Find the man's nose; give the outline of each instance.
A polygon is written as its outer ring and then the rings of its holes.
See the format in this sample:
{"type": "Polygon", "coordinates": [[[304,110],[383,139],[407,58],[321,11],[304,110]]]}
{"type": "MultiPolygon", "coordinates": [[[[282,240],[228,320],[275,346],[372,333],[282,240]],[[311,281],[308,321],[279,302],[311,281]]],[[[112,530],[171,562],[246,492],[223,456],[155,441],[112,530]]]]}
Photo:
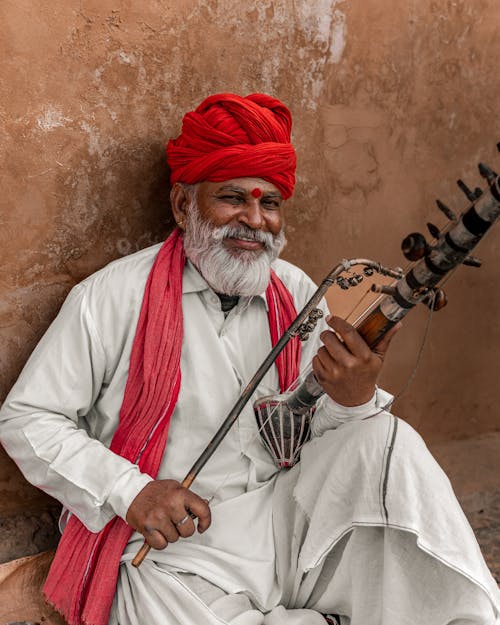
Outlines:
{"type": "Polygon", "coordinates": [[[252,201],[248,202],[245,206],[244,210],[240,213],[239,217],[239,221],[243,223],[253,229],[262,229],[264,225],[264,219],[258,199],[253,199],[252,197],[252,201]]]}

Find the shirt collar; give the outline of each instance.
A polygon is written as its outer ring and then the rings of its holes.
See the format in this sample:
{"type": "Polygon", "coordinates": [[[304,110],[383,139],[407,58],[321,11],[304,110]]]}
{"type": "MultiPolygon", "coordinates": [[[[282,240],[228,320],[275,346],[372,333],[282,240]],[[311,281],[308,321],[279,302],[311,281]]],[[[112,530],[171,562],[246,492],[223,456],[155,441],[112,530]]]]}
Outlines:
{"type": "MultiPolygon", "coordinates": [[[[182,293],[184,294],[196,292],[201,292],[207,290],[213,290],[190,260],[187,260],[183,274],[182,293]]],[[[262,300],[267,310],[268,309],[265,291],[255,297],[262,300]]],[[[250,303],[250,302],[254,297],[241,296],[240,301],[250,303]]]]}

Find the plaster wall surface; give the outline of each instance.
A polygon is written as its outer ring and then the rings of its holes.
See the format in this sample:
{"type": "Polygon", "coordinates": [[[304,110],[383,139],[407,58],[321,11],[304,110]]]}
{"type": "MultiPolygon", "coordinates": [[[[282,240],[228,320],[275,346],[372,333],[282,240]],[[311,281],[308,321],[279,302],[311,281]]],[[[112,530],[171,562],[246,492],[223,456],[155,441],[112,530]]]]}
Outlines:
{"type": "MultiPolygon", "coordinates": [[[[267,92],[284,100],[294,113],[294,139],[299,159],[297,188],[286,212],[289,245],[283,256],[304,268],[318,281],[343,257],[368,256],[393,265],[403,264],[399,243],[409,232],[424,229],[428,220],[444,226],[445,218],[435,209],[434,198],[439,197],[458,212],[468,205],[454,183],[461,176],[473,187],[481,183],[475,168],[480,159],[500,168],[495,145],[500,138],[498,60],[500,56],[500,5],[494,0],[411,0],[405,3],[394,0],[263,0],[257,4],[224,0],[39,0],[4,0],[0,5],[0,123],[2,195],[0,199],[0,402],[4,397],[71,286],[109,261],[161,240],[172,226],[168,203],[168,173],[164,164],[165,140],[178,134],[182,115],[214,91],[267,92]]],[[[450,305],[433,316],[429,336],[412,384],[393,408],[432,442],[467,438],[499,429],[500,386],[498,382],[500,243],[500,230],[489,235],[478,252],[484,262],[483,269],[460,268],[446,287],[450,305]]],[[[395,394],[404,387],[414,367],[429,313],[423,308],[411,314],[394,342],[381,383],[395,394]]],[[[9,460],[1,456],[0,518],[22,520],[33,511],[53,511],[54,503],[27,485],[9,460]]],[[[34,552],[31,530],[26,529],[26,546],[6,546],[3,561],[34,552]]],[[[357,294],[338,291],[333,297],[334,309],[346,314],[357,294]]]]}

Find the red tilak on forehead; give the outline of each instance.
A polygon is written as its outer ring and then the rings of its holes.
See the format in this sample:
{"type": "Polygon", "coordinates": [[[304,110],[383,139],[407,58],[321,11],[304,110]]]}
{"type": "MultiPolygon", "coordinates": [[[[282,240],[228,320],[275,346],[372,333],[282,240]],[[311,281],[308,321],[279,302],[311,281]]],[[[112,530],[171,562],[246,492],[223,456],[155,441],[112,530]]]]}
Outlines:
{"type": "Polygon", "coordinates": [[[256,198],[257,198],[261,197],[262,193],[261,189],[257,187],[251,191],[251,195],[256,198]]]}

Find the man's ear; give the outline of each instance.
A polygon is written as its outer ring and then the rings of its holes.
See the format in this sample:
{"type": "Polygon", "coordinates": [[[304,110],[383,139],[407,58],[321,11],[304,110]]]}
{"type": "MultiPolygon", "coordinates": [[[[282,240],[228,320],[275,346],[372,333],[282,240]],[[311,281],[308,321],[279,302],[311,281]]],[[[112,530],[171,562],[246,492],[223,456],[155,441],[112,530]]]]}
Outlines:
{"type": "Polygon", "coordinates": [[[186,213],[189,202],[189,198],[185,189],[181,183],[175,182],[170,193],[171,208],[175,220],[178,226],[183,230],[185,229],[186,213]]]}

